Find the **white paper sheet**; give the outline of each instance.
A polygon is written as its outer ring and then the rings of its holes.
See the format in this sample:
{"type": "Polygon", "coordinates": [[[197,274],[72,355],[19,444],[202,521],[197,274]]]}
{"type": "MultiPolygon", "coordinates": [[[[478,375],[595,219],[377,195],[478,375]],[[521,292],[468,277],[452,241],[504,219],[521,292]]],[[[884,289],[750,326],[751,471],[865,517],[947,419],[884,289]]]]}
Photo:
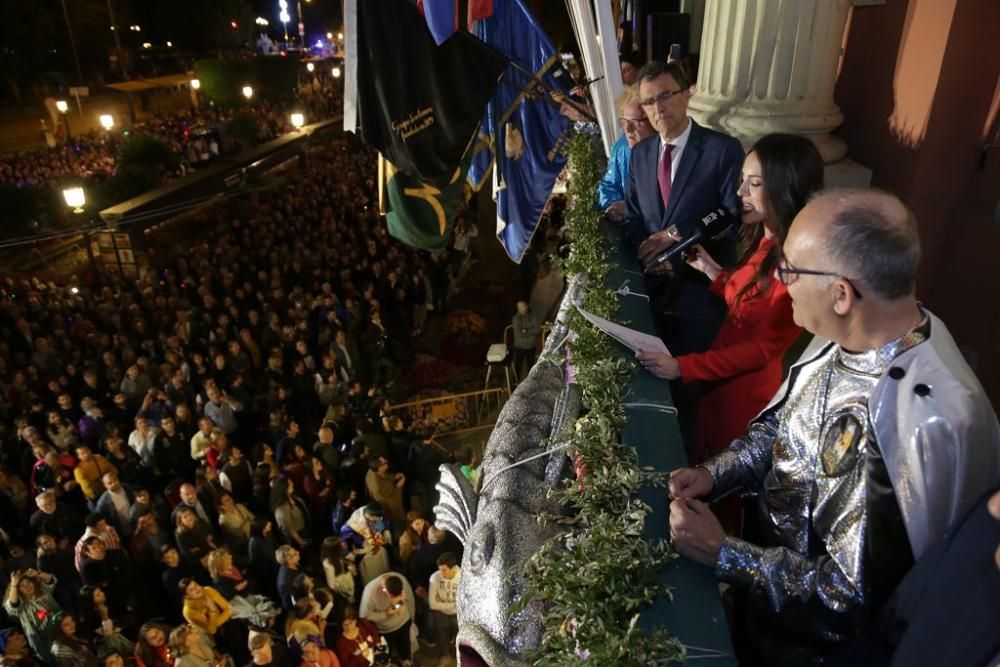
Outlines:
{"type": "Polygon", "coordinates": [[[581,314],[594,325],[630,349],[634,352],[642,350],[649,352],[664,353],[669,354],[669,350],[659,337],[643,333],[615,323],[595,315],[584,309],[577,306],[581,314]]]}

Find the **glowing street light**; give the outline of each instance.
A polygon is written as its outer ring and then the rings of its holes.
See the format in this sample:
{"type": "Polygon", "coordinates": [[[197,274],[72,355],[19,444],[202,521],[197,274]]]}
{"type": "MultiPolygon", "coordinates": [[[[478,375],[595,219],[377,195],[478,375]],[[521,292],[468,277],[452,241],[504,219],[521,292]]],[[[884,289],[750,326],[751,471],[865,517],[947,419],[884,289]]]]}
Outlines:
{"type": "Polygon", "coordinates": [[[66,114],[68,110],[68,103],[64,100],[56,100],[56,106],[57,110],[61,113],[66,114]]]}
{"type": "Polygon", "coordinates": [[[279,19],[283,25],[285,43],[287,47],[289,37],[288,36],[287,25],[290,20],[290,16],[288,12],[288,4],[287,0],[279,0],[279,19]]]}
{"type": "Polygon", "coordinates": [[[290,120],[293,127],[297,130],[301,130],[304,124],[304,114],[296,112],[290,115],[290,120]]]}
{"type": "Polygon", "coordinates": [[[145,42],[141,45],[144,49],[148,49],[152,48],[152,44],[149,42],[145,42]]]}
{"type": "Polygon", "coordinates": [[[173,45],[171,41],[167,41],[166,44],[166,45],[168,48],[172,48],[173,45]]]}
{"type": "Polygon", "coordinates": [[[344,38],[344,36],[342,32],[338,32],[337,37],[338,40],[342,41],[344,38]]]}
{"type": "Polygon", "coordinates": [[[269,25],[269,23],[267,19],[263,17],[256,17],[255,22],[258,25],[263,27],[269,25]]]}
{"type": "Polygon", "coordinates": [[[306,68],[308,72],[312,73],[314,71],[315,67],[314,63],[311,62],[306,64],[306,68]]]}
{"type": "Polygon", "coordinates": [[[333,38],[333,33],[331,32],[327,32],[326,35],[328,40],[332,40],[333,38]]]}
{"type": "Polygon", "coordinates": [[[110,114],[101,114],[99,118],[100,125],[107,131],[109,131],[113,128],[114,124],[114,117],[110,114]]]}
{"type": "Polygon", "coordinates": [[[201,85],[200,80],[196,78],[190,80],[190,85],[193,90],[199,90],[201,85]]]}
{"type": "Polygon", "coordinates": [[[79,214],[84,212],[83,208],[86,202],[85,194],[82,187],[75,187],[73,188],[68,188],[63,190],[63,196],[67,206],[73,209],[73,212],[79,214]]]}
{"type": "Polygon", "coordinates": [[[249,85],[245,85],[242,89],[242,94],[247,100],[251,99],[254,93],[254,89],[249,85]]]}
{"type": "Polygon", "coordinates": [[[339,78],[341,75],[341,68],[338,66],[336,66],[332,68],[331,73],[334,78],[339,78]]]}

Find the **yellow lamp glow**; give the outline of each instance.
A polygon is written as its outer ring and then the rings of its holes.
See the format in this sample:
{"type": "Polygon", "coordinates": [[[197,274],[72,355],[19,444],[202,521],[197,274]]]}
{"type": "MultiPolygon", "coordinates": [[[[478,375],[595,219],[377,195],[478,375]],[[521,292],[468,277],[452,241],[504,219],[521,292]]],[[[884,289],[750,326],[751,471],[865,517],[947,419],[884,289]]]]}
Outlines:
{"type": "Polygon", "coordinates": [[[82,213],[86,201],[84,191],[82,187],[75,187],[62,190],[64,198],[67,205],[74,210],[74,213],[82,213]]]}

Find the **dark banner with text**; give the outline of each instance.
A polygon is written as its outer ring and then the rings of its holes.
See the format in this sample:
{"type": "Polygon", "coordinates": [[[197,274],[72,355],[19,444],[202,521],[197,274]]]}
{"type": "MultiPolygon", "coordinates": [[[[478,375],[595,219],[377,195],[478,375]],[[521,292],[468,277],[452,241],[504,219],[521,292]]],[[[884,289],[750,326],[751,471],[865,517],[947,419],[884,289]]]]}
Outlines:
{"type": "Polygon", "coordinates": [[[503,58],[474,39],[456,36],[437,46],[414,2],[407,0],[366,0],[357,4],[358,24],[357,80],[358,118],[362,138],[401,171],[421,182],[444,188],[449,184],[469,146],[506,63],[503,58]]]}

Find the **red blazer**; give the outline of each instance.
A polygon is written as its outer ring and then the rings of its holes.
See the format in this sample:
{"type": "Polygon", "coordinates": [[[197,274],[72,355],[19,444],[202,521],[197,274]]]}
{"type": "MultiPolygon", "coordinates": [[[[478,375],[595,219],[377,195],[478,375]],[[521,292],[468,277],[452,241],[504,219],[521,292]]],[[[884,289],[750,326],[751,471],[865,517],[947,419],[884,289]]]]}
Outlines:
{"type": "Polygon", "coordinates": [[[699,399],[694,463],[698,463],[727,447],[732,440],[742,434],[750,420],[762,410],[780,386],[783,373],[782,363],[784,355],[802,332],[793,320],[790,298],[784,285],[773,278],[765,293],[744,295],[739,304],[734,303],[737,293],[750,281],[773,244],[772,240],[764,238],[748,261],[732,273],[723,273],[711,285],[711,291],[726,301],[730,312],[707,352],[678,356],[682,382],[705,381],[711,383],[699,399]]]}

